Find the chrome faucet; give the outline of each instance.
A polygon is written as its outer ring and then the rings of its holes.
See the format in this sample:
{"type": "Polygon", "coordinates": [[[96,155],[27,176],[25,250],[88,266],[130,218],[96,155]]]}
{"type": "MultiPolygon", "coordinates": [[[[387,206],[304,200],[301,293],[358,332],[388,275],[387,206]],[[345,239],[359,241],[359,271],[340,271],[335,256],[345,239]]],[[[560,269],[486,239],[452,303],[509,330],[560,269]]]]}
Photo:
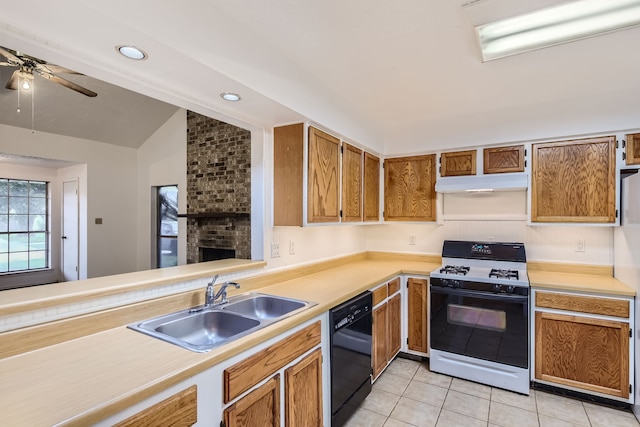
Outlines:
{"type": "Polygon", "coordinates": [[[235,282],[226,282],[222,283],[220,288],[217,293],[214,294],[214,288],[218,275],[216,275],[208,284],[206,289],[205,296],[205,302],[204,307],[207,308],[214,306],[216,303],[214,302],[220,298],[219,304],[223,304],[228,302],[227,295],[227,286],[234,286],[237,290],[241,286],[235,282]]]}

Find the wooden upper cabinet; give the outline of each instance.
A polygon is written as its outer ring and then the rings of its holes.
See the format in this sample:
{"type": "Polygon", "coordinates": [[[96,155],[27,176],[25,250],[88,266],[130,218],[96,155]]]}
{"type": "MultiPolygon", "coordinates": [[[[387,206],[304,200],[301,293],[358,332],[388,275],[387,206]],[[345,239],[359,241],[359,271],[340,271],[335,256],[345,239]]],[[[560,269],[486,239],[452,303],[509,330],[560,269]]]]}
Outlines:
{"type": "Polygon", "coordinates": [[[441,177],[451,176],[476,175],[476,150],[469,150],[471,151],[447,152],[441,154],[441,177]]]}
{"type": "Polygon", "coordinates": [[[625,157],[626,165],[640,165],[640,132],[635,134],[626,134],[626,148],[625,157]]]}
{"type": "Polygon", "coordinates": [[[483,170],[484,174],[490,174],[514,172],[524,172],[525,168],[524,157],[524,145],[518,145],[516,146],[490,148],[483,149],[483,170]]]}
{"type": "Polygon", "coordinates": [[[363,197],[364,221],[379,221],[380,189],[380,159],[372,154],[365,152],[364,155],[364,188],[363,197]]]}
{"type": "Polygon", "coordinates": [[[343,142],[342,156],[343,154],[342,165],[342,212],[343,210],[342,220],[346,222],[358,222],[362,221],[363,182],[363,163],[362,150],[343,142]]]}
{"type": "Polygon", "coordinates": [[[274,226],[303,226],[303,186],[304,160],[304,124],[300,123],[274,128],[274,172],[273,176],[274,184],[274,226]]]}
{"type": "Polygon", "coordinates": [[[339,207],[340,203],[339,194],[339,161],[340,143],[339,139],[310,126],[308,144],[308,180],[307,203],[307,222],[311,223],[332,222],[339,222],[339,207]]]}
{"type": "Polygon", "coordinates": [[[384,207],[384,219],[392,221],[436,221],[436,194],[435,190],[436,172],[436,154],[430,155],[385,159],[384,164],[384,180],[385,184],[384,207]]]}
{"type": "Polygon", "coordinates": [[[533,144],[531,197],[531,222],[575,222],[614,223],[616,218],[615,147],[615,136],[602,137],[549,143],[533,144]]]}

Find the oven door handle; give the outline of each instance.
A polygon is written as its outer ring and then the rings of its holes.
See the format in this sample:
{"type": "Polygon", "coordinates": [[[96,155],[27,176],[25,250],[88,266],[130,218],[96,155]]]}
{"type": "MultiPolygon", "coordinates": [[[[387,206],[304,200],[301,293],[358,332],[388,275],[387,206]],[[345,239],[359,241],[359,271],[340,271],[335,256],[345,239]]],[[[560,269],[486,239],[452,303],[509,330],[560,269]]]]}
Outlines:
{"type": "Polygon", "coordinates": [[[457,296],[465,296],[493,300],[497,300],[514,303],[525,303],[529,301],[529,296],[516,295],[504,293],[500,293],[482,292],[470,290],[444,287],[431,287],[431,292],[435,293],[446,294],[457,296]]]}

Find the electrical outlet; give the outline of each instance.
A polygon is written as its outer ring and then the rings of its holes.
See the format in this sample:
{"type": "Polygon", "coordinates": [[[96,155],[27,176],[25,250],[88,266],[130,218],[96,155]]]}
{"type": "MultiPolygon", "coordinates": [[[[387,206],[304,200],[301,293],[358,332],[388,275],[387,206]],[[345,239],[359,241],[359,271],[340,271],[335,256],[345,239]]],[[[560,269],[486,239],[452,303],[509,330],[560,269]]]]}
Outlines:
{"type": "Polygon", "coordinates": [[[289,253],[290,255],[294,255],[295,253],[295,242],[294,240],[290,240],[289,243],[289,253]]]}
{"type": "Polygon", "coordinates": [[[416,245],[416,236],[414,235],[410,235],[409,238],[409,245],[416,245]]]}
{"type": "Polygon", "coordinates": [[[279,242],[274,242],[272,243],[271,244],[271,258],[276,258],[280,257],[280,249],[279,242]]]}
{"type": "Polygon", "coordinates": [[[585,240],[581,239],[578,239],[576,242],[575,252],[585,252],[585,240]]]}

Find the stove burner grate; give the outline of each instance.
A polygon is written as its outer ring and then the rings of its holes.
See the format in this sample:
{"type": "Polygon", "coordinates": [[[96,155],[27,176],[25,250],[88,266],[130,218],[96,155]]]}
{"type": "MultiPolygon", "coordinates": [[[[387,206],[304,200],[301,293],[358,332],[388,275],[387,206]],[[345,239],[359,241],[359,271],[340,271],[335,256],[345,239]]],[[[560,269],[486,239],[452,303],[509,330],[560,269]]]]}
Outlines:
{"type": "Polygon", "coordinates": [[[448,265],[447,265],[440,269],[440,273],[449,274],[461,275],[465,275],[469,272],[470,268],[470,267],[466,266],[448,265]]]}
{"type": "Polygon", "coordinates": [[[519,279],[519,275],[517,270],[494,269],[491,269],[489,276],[490,278],[493,277],[500,279],[510,279],[517,280],[519,279]]]}

